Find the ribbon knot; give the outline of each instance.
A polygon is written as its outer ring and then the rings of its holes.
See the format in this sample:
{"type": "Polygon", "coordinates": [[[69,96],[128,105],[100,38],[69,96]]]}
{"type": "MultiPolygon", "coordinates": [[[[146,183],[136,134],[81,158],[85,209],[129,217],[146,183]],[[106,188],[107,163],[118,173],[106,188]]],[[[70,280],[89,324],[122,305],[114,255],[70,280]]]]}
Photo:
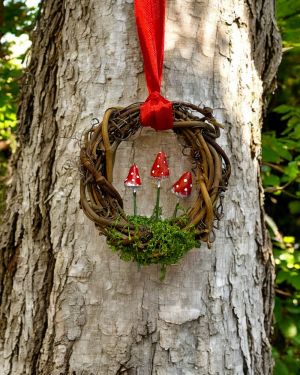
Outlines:
{"type": "Polygon", "coordinates": [[[149,95],[145,102],[141,106],[140,111],[141,125],[151,127],[157,131],[167,130],[173,128],[173,118],[172,103],[165,98],[160,93],[163,69],[164,51],[165,10],[165,0],[134,0],[136,21],[137,29],[144,61],[144,69],[149,95]]]}
{"type": "Polygon", "coordinates": [[[140,116],[142,125],[146,127],[151,127],[158,131],[167,130],[173,128],[173,122],[172,103],[166,99],[157,91],[152,91],[149,95],[145,102],[141,105],[140,110],[140,116]]]}

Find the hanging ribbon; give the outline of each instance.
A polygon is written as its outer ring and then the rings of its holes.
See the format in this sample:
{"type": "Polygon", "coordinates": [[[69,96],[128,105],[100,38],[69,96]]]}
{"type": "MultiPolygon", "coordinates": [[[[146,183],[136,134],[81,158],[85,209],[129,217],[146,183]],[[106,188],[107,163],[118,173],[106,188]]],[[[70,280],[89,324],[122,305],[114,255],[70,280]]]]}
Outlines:
{"type": "Polygon", "coordinates": [[[157,131],[165,130],[173,128],[173,118],[172,103],[163,97],[160,92],[162,77],[164,54],[164,40],[165,18],[165,0],[134,0],[136,23],[142,52],[144,61],[144,69],[149,95],[145,102],[140,106],[140,115],[142,126],[149,126],[153,128],[157,131]]]}

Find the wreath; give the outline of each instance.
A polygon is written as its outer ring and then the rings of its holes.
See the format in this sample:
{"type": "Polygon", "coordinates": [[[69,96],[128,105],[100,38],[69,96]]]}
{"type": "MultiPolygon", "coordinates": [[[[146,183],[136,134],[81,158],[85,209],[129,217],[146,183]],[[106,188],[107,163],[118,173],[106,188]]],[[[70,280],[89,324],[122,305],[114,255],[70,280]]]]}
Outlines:
{"type": "MultiPolygon", "coordinates": [[[[142,265],[157,263],[161,264],[163,271],[167,265],[176,263],[186,252],[195,247],[199,247],[199,242],[204,241],[210,246],[214,239],[214,230],[222,215],[223,209],[222,203],[223,193],[226,189],[231,170],[229,160],[222,148],[215,141],[220,135],[220,128],[224,127],[216,121],[210,108],[201,108],[193,104],[181,102],[173,102],[173,131],[184,140],[184,153],[191,159],[194,184],[192,188],[197,190],[196,198],[191,205],[185,212],[178,216],[178,205],[176,206],[173,217],[166,219],[161,219],[161,209],[157,203],[153,214],[150,218],[135,214],[127,215],[124,211],[122,198],[113,184],[113,171],[116,152],[120,143],[129,139],[141,128],[140,113],[140,103],[133,104],[125,108],[115,107],[108,109],[105,113],[102,121],[95,124],[84,134],[80,154],[81,179],[80,184],[80,204],[86,216],[94,222],[99,232],[107,237],[107,242],[113,251],[117,251],[123,260],[134,261],[142,265]]],[[[180,184],[174,184],[173,189],[174,193],[179,193],[178,189],[180,184]]],[[[190,175],[185,175],[182,181],[190,182],[190,175]]],[[[131,174],[137,173],[133,168],[131,174]]],[[[190,188],[186,187],[186,195],[190,188]]]]}

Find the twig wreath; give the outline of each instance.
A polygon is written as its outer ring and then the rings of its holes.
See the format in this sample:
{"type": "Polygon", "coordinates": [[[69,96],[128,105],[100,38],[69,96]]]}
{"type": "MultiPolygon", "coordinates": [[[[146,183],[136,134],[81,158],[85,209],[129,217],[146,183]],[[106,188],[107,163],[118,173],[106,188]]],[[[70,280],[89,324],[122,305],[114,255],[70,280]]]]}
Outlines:
{"type": "MultiPolygon", "coordinates": [[[[162,279],[167,265],[177,263],[188,250],[199,246],[199,241],[203,241],[210,245],[214,238],[214,221],[219,222],[222,212],[222,194],[226,189],[230,173],[230,163],[225,153],[215,140],[220,136],[221,125],[216,121],[210,108],[201,108],[195,105],[183,102],[170,102],[160,94],[163,68],[164,50],[165,0],[134,0],[136,23],[144,64],[144,69],[149,95],[145,102],[133,104],[125,108],[116,107],[106,110],[103,119],[85,133],[80,153],[81,169],[80,200],[83,211],[95,224],[101,234],[105,235],[112,250],[117,251],[123,260],[134,261],[142,265],[157,263],[162,265],[162,279]],[[196,198],[190,208],[178,216],[178,204],[176,205],[173,216],[167,219],[162,219],[159,203],[160,189],[160,181],[169,175],[166,158],[163,152],[159,153],[151,171],[151,176],[157,179],[157,198],[153,214],[150,218],[137,215],[136,196],[137,187],[142,183],[135,163],[124,182],[126,186],[133,188],[134,216],[124,213],[122,197],[113,185],[113,171],[116,152],[121,142],[127,140],[139,130],[141,126],[148,126],[158,131],[171,129],[184,140],[184,146],[191,160],[195,183],[196,198]]],[[[190,194],[193,185],[191,172],[187,170],[173,186],[172,190],[177,196],[186,197],[190,194]]]]}
{"type": "Polygon", "coordinates": [[[179,136],[183,137],[192,162],[194,175],[194,183],[193,188],[197,188],[197,197],[187,212],[182,215],[165,220],[155,217],[127,216],[123,209],[123,202],[119,193],[113,185],[113,169],[116,152],[121,142],[127,140],[140,129],[140,104],[133,104],[125,108],[111,108],[106,111],[102,121],[85,133],[80,153],[81,169],[80,202],[84,213],[94,222],[100,233],[105,235],[109,244],[114,251],[119,251],[122,259],[127,260],[133,260],[140,264],[159,263],[163,265],[176,263],[187,251],[196,246],[200,239],[209,244],[213,241],[214,220],[220,220],[222,213],[222,202],[219,198],[222,192],[226,190],[230,173],[230,162],[224,151],[215,141],[220,135],[221,126],[213,116],[211,108],[201,108],[189,103],[173,102],[174,123],[173,131],[179,136]]]}

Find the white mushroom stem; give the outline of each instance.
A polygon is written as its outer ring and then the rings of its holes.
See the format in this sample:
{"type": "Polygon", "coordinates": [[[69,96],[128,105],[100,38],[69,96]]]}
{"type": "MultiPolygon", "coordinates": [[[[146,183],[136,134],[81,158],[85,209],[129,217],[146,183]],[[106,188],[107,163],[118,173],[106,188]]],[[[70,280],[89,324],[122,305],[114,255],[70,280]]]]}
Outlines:
{"type": "Polygon", "coordinates": [[[161,183],[161,179],[158,179],[157,182],[157,190],[156,203],[154,213],[155,211],[155,219],[157,220],[159,219],[160,207],[159,205],[160,201],[160,191],[161,183]]]}
{"type": "Polygon", "coordinates": [[[136,187],[133,187],[133,204],[134,216],[137,216],[137,205],[136,194],[137,190],[136,187]]]}

